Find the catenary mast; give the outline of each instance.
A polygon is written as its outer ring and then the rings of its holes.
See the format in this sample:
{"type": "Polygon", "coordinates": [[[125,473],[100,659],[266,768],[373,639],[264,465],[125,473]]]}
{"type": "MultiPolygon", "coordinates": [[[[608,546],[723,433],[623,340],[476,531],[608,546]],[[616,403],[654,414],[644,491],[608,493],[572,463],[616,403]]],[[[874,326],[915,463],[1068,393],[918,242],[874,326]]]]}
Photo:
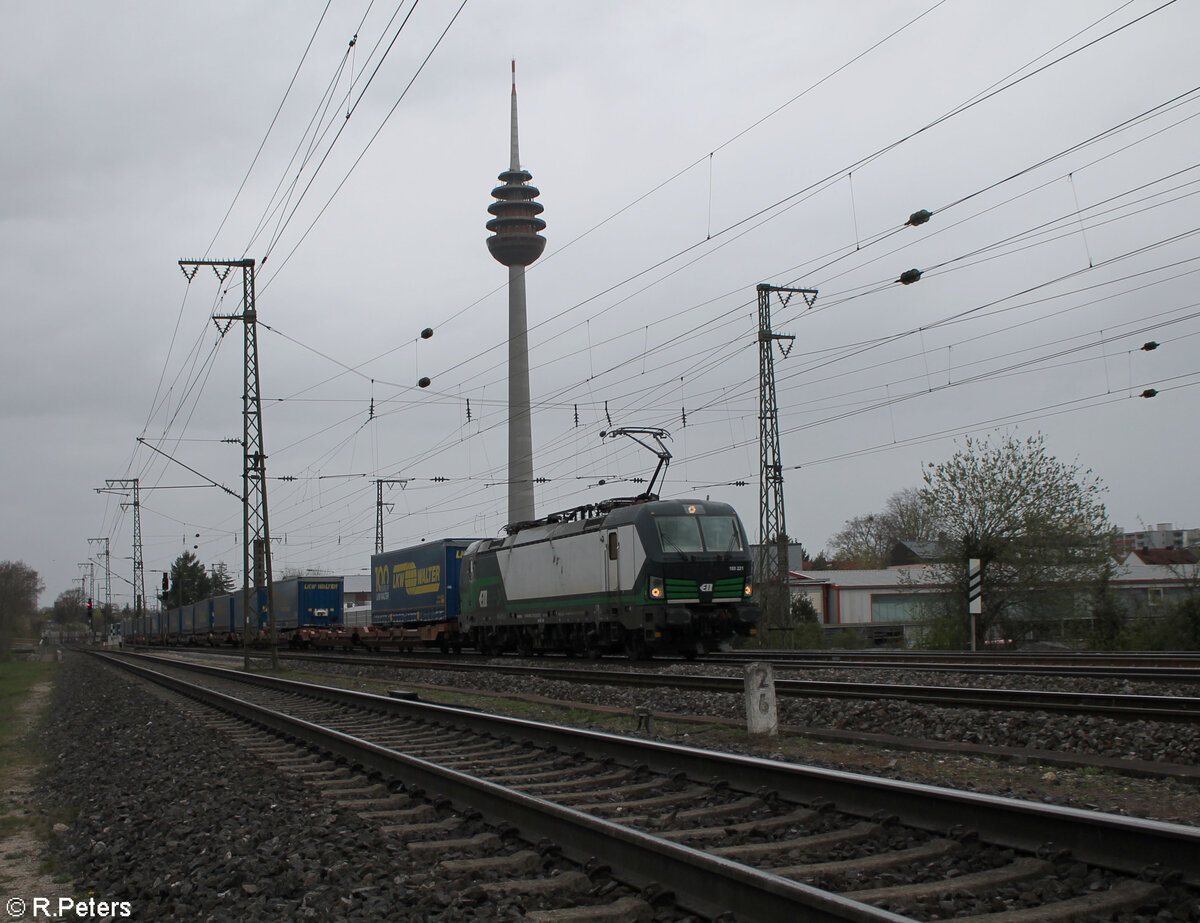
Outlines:
{"type": "Polygon", "coordinates": [[[491,255],[509,270],[508,523],[513,524],[534,519],[533,462],[531,423],[525,269],[542,254],[547,240],[538,233],[546,228],[546,222],[538,217],[544,207],[535,200],[540,190],[528,184],[533,176],[519,164],[515,67],[513,60],[512,71],[510,159],[509,169],[498,176],[502,184],[491,191],[495,201],[487,209],[493,217],[485,226],[493,234],[486,240],[491,255]]]}

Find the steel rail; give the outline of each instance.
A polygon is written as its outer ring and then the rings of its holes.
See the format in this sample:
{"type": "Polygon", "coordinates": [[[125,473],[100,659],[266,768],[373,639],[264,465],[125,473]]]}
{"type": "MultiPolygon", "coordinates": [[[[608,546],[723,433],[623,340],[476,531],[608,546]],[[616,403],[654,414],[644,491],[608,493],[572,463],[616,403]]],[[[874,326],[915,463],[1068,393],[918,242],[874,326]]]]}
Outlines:
{"type": "MultiPolygon", "coordinates": [[[[711,916],[736,906],[740,918],[765,921],[796,919],[834,923],[904,923],[908,918],[737,863],[526,794],[371,743],[360,738],[211,690],[110,655],[97,655],[158,684],[290,738],[302,740],[366,770],[397,778],[448,798],[456,807],[477,810],[495,823],[512,823],[531,841],[549,837],[570,858],[582,863],[594,857],[610,866],[624,881],[643,888],[654,882],[675,894],[677,900],[691,911],[711,916]]],[[[366,699],[350,697],[360,708],[365,700],[374,705],[395,704],[395,700],[367,694],[366,699]]],[[[439,708],[443,721],[460,710],[439,708]]],[[[260,676],[256,685],[298,685],[282,680],[264,684],[260,676]]],[[[247,674],[208,667],[245,680],[247,674]]],[[[173,663],[194,670],[197,665],[173,663]]],[[[309,687],[309,693],[326,687],[309,687]]]]}
{"type": "Polygon", "coordinates": [[[763,649],[757,651],[737,650],[710,653],[704,658],[719,661],[737,660],[749,657],[776,661],[803,660],[820,662],[887,661],[902,663],[913,661],[949,661],[957,664],[1010,665],[1035,665],[1124,667],[1145,665],[1200,670],[1200,653],[1185,651],[1141,651],[1115,652],[1079,651],[1043,652],[1033,651],[947,651],[887,648],[868,649],[814,650],[763,649]]]}
{"type": "MultiPolygon", "coordinates": [[[[1035,710],[1132,720],[1151,720],[1187,723],[1200,722],[1200,697],[1165,696],[1112,693],[1096,693],[906,684],[776,679],[774,686],[779,696],[897,700],[948,707],[967,707],[991,710],[1035,710]]],[[[413,669],[433,669],[467,672],[493,672],[582,684],[681,689],[740,695],[744,689],[743,678],[637,671],[595,670],[494,663],[403,660],[379,657],[289,654],[280,656],[312,662],[390,666],[413,669]]]]}
{"type": "Polygon", "coordinates": [[[958,825],[969,825],[987,842],[1032,852],[1048,844],[1070,851],[1079,860],[1134,875],[1153,865],[1179,870],[1187,884],[1200,887],[1200,828],[1038,803],[702,749],[600,732],[550,725],[447,706],[416,702],[171,660],[170,664],[194,671],[226,675],[261,686],[296,691],[308,696],[391,714],[447,722],[489,734],[525,739],[600,758],[607,756],[625,763],[640,762],[659,772],[681,771],[694,779],[726,778],[732,787],[749,792],[765,787],[787,800],[808,804],[817,799],[829,800],[846,813],[868,816],[882,812],[914,827],[942,832],[958,825]]]}
{"type": "MultiPolygon", "coordinates": [[[[1190,722],[1200,721],[1200,698],[1184,697],[937,686],[928,685],[791,680],[775,678],[776,695],[796,697],[891,699],[955,707],[973,707],[993,710],[1014,709],[1078,713],[1130,719],[1190,722]]],[[[498,671],[576,683],[661,687],[736,694],[744,692],[744,680],[739,677],[718,677],[697,675],[563,669],[538,667],[498,666],[498,671]]]]}
{"type": "MultiPolygon", "coordinates": [[[[691,662],[721,666],[734,666],[754,662],[769,662],[777,669],[866,669],[1008,675],[1042,675],[1060,677],[1200,684],[1200,653],[1191,658],[1182,654],[1139,655],[1108,660],[1100,656],[1085,654],[1069,657],[1054,654],[1047,658],[1013,655],[931,651],[878,653],[858,650],[852,654],[825,654],[811,651],[797,652],[764,650],[711,653],[691,662]]],[[[280,656],[339,662],[360,662],[363,658],[376,656],[389,662],[445,668],[452,664],[462,665],[463,670],[503,666],[476,654],[440,654],[436,651],[402,652],[375,650],[368,644],[360,647],[308,649],[292,648],[280,656]]],[[[203,650],[220,655],[240,654],[240,650],[180,645],[176,650],[203,650]]],[[[163,650],[154,646],[132,646],[131,650],[163,650]]],[[[671,663],[670,658],[656,663],[671,663]]]]}
{"type": "Polygon", "coordinates": [[[989,655],[973,658],[960,652],[940,659],[936,651],[909,655],[859,653],[855,656],[824,656],[815,652],[792,653],[777,651],[736,651],[706,655],[699,662],[717,665],[732,665],[758,661],[770,662],[779,669],[852,669],[908,670],[916,672],[947,672],[977,674],[1047,675],[1061,677],[1192,683],[1200,684],[1200,658],[1186,659],[1173,656],[1157,661],[1152,658],[1108,661],[1082,656],[1078,659],[1052,657],[1045,659],[989,655]]]}

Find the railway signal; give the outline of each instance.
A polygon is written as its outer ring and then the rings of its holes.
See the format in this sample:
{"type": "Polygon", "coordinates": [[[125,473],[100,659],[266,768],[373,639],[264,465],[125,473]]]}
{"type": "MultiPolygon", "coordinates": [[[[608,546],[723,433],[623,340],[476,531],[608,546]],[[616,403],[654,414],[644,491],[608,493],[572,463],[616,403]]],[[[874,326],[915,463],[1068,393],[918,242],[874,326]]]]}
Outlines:
{"type": "Polygon", "coordinates": [[[971,651],[976,650],[976,617],[982,614],[982,564],[981,559],[968,559],[968,577],[967,582],[968,610],[971,617],[971,651]]]}

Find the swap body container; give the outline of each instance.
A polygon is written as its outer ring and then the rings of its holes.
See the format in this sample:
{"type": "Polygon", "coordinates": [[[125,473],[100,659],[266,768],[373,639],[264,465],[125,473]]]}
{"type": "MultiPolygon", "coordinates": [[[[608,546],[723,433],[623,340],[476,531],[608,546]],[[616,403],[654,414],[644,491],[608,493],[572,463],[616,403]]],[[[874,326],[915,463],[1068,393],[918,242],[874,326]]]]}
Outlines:
{"type": "Polygon", "coordinates": [[[380,628],[403,628],[417,631],[425,643],[445,641],[458,636],[459,596],[459,579],[462,555],[465,549],[477,539],[438,539],[408,548],[372,555],[372,594],[371,625],[380,628]]]}

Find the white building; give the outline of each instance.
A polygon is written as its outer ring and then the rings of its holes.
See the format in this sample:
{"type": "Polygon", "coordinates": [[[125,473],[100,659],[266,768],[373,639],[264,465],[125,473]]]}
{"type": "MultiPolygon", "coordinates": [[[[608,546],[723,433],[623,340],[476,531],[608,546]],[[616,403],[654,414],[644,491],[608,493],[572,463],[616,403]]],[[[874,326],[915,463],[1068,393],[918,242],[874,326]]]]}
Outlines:
{"type": "Polygon", "coordinates": [[[1134,532],[1124,532],[1118,546],[1125,552],[1152,549],[1179,549],[1192,548],[1200,545],[1200,529],[1175,529],[1172,523],[1157,523],[1155,528],[1134,532]]]}
{"type": "Polygon", "coordinates": [[[916,565],[910,567],[875,570],[841,570],[790,572],[792,596],[804,595],[810,599],[824,627],[831,629],[857,628],[875,643],[903,639],[905,626],[916,622],[919,596],[941,591],[934,583],[929,565],[916,565]]]}
{"type": "MultiPolygon", "coordinates": [[[[882,570],[838,570],[790,572],[792,596],[806,596],[812,603],[824,627],[830,630],[857,629],[874,643],[896,642],[911,634],[918,617],[920,596],[941,591],[933,582],[932,569],[928,564],[882,570]]],[[[1200,591],[1200,565],[1144,565],[1133,556],[1118,565],[1111,586],[1132,615],[1154,615],[1191,593],[1200,591]]]]}

